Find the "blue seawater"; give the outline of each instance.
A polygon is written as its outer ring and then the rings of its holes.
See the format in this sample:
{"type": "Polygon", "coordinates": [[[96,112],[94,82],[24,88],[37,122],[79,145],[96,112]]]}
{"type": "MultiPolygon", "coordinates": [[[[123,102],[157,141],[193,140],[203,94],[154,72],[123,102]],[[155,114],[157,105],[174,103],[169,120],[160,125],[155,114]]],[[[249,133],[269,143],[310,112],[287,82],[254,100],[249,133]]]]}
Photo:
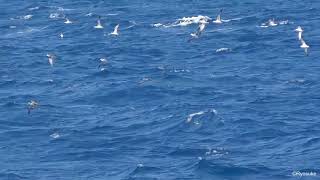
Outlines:
{"type": "Polygon", "coordinates": [[[9,180],[198,180],[243,180],[318,179],[320,175],[320,50],[320,0],[273,0],[267,1],[245,0],[214,1],[204,0],[80,0],[76,1],[68,0],[0,0],[0,179],[9,180]],[[190,41],[190,34],[197,29],[197,23],[181,26],[177,20],[184,17],[198,17],[199,15],[208,16],[212,19],[200,37],[190,41]],[[305,56],[294,28],[302,26],[304,39],[309,46],[309,56],[305,56]],[[222,7],[223,24],[212,23],[222,7]],[[55,54],[56,58],[52,68],[48,62],[47,53],[55,54]],[[116,24],[120,24],[119,36],[109,36],[116,24]],[[278,26],[266,27],[262,24],[274,18],[278,26]],[[99,15],[105,29],[94,29],[99,15]],[[28,103],[32,100],[38,102],[38,106],[31,108],[28,115],[28,103]],[[108,64],[101,64],[99,58],[107,58],[108,64]],[[65,25],[65,17],[74,23],[65,25]],[[64,39],[59,38],[60,33],[64,33],[64,39]]]}

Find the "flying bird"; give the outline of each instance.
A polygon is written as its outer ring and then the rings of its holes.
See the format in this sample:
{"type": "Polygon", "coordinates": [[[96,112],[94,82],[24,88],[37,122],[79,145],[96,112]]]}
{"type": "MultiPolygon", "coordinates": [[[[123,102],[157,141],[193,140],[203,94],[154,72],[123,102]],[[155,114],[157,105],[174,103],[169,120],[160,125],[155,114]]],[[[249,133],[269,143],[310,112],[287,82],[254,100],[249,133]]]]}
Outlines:
{"type": "Polygon", "coordinates": [[[72,24],[72,20],[71,22],[68,18],[65,18],[65,22],[63,23],[68,24],[72,24]]]}
{"type": "Polygon", "coordinates": [[[48,61],[51,66],[52,68],[54,63],[54,62],[56,58],[55,55],[47,53],[49,54],[45,55],[48,57],[48,61]]]}
{"type": "Polygon", "coordinates": [[[119,35],[118,31],[119,27],[119,25],[118,23],[115,27],[113,32],[109,34],[112,35],[118,36],[119,35]]]}
{"type": "Polygon", "coordinates": [[[307,45],[305,41],[303,39],[299,40],[301,41],[301,46],[300,46],[303,50],[304,48],[305,55],[308,56],[308,51],[309,45],[307,45]]]}
{"type": "Polygon", "coordinates": [[[32,100],[27,103],[28,105],[28,114],[29,114],[32,112],[30,111],[34,109],[37,108],[38,104],[39,103],[34,100],[32,100]]]}
{"type": "Polygon", "coordinates": [[[302,26],[298,26],[295,30],[295,32],[298,32],[298,39],[301,40],[302,39],[302,35],[303,29],[300,27],[302,26]]]}
{"type": "Polygon", "coordinates": [[[94,28],[99,29],[103,29],[103,27],[101,23],[101,17],[99,16],[97,21],[97,25],[95,26],[94,27],[94,28]]]}
{"type": "Polygon", "coordinates": [[[220,9],[220,11],[217,17],[215,18],[217,19],[213,21],[213,23],[220,24],[222,23],[221,18],[221,16],[223,9],[220,9]]]}
{"type": "Polygon", "coordinates": [[[268,24],[270,26],[277,26],[278,25],[275,20],[274,17],[273,19],[269,19],[268,24]]]}
{"type": "Polygon", "coordinates": [[[195,33],[191,33],[191,36],[195,38],[199,37],[202,33],[204,30],[206,26],[206,23],[200,23],[198,27],[196,32],[195,33]]]}

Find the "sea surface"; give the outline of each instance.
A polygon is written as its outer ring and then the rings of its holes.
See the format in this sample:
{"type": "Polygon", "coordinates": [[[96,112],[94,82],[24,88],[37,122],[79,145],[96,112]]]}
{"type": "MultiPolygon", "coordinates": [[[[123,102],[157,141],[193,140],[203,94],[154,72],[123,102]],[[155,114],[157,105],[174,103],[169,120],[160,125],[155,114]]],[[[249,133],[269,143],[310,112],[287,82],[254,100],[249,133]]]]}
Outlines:
{"type": "Polygon", "coordinates": [[[268,1],[248,0],[105,0],[0,0],[0,179],[7,180],[219,180],[248,180],[319,179],[320,170],[320,0],[272,0],[268,1]],[[190,34],[196,31],[200,16],[206,16],[212,18],[199,38],[191,38],[190,34]],[[303,38],[309,46],[309,56],[305,55],[295,31],[298,25],[304,29],[303,38]],[[212,23],[222,8],[222,24],[212,23]],[[118,36],[110,35],[116,24],[120,25],[118,36]],[[48,61],[47,53],[56,56],[52,67],[48,61]],[[94,28],[100,15],[103,29],[94,28]],[[268,20],[274,18],[277,26],[268,26],[268,20]],[[32,100],[38,102],[37,106],[28,105],[32,100]],[[191,21],[183,22],[183,17],[189,17],[191,21]],[[101,57],[107,59],[107,63],[100,62],[101,57]],[[73,22],[65,25],[65,18],[73,22]]]}

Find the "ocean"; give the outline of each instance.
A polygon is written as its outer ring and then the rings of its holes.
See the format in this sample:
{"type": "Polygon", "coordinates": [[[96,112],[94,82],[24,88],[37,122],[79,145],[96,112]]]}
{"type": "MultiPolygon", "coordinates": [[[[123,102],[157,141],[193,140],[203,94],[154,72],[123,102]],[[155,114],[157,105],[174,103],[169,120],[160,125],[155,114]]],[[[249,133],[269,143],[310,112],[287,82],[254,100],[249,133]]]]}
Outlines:
{"type": "Polygon", "coordinates": [[[201,0],[131,0],[77,0],[40,0],[0,0],[0,180],[197,180],[249,180],[318,179],[320,175],[320,81],[320,13],[320,0],[275,0],[266,1],[244,0],[217,1],[201,0]],[[303,39],[309,47],[306,55],[295,30],[299,25],[303,30],[303,39]],[[191,37],[203,20],[207,21],[204,30],[198,37],[191,37]],[[222,8],[221,23],[213,23],[222,8]],[[110,34],[119,23],[118,35],[110,34]],[[103,28],[94,28],[99,18],[103,28]],[[53,65],[47,62],[51,58],[53,65]]]}

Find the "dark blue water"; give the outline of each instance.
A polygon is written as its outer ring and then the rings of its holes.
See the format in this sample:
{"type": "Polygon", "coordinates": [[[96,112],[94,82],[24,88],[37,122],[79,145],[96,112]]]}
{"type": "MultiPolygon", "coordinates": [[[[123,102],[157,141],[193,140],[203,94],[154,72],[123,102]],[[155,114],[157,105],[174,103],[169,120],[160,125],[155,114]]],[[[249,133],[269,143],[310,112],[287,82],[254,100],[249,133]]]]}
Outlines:
{"type": "Polygon", "coordinates": [[[280,0],[263,1],[247,0],[238,1],[180,0],[112,0],[108,1],[96,0],[63,1],[59,0],[42,1],[0,0],[0,179],[17,180],[69,180],[108,180],[129,179],[144,180],[159,179],[163,180],[174,179],[206,180],[213,179],[237,180],[262,179],[318,179],[320,174],[320,93],[320,50],[320,0],[280,0]],[[190,35],[197,27],[196,23],[185,26],[173,26],[177,19],[202,15],[215,19],[220,7],[224,9],[222,19],[227,20],[221,24],[210,23],[199,38],[189,41],[190,35]],[[302,26],[304,39],[310,47],[306,57],[294,30],[298,25],[302,26]],[[263,23],[274,17],[279,25],[272,27],[260,27],[263,23]],[[52,68],[48,62],[47,53],[52,53],[57,57],[52,68]],[[116,24],[120,24],[119,36],[108,35],[116,24]],[[100,14],[104,29],[93,29],[100,14]],[[39,103],[28,115],[28,103],[32,100],[39,103]],[[318,175],[301,177],[293,172],[314,172],[318,175]],[[108,64],[100,66],[99,58],[108,58],[108,64]],[[68,17],[74,23],[64,24],[64,16],[68,17]],[[157,22],[168,26],[154,27],[157,22]],[[65,34],[63,40],[59,36],[60,32],[65,34]]]}

